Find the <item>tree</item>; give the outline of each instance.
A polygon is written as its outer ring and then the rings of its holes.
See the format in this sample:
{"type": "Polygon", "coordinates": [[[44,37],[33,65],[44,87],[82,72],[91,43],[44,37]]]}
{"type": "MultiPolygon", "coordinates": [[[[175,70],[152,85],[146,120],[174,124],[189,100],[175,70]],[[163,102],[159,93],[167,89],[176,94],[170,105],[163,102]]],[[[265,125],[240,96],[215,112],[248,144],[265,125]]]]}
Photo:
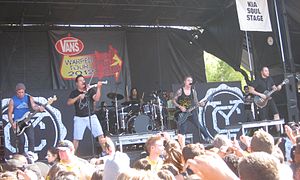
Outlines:
{"type": "Polygon", "coordinates": [[[242,88],[245,84],[246,86],[246,83],[242,74],[241,73],[236,71],[230,66],[225,62],[214,56],[208,53],[205,53],[204,56],[205,66],[206,72],[207,82],[220,82],[237,81],[241,81],[242,88]]]}

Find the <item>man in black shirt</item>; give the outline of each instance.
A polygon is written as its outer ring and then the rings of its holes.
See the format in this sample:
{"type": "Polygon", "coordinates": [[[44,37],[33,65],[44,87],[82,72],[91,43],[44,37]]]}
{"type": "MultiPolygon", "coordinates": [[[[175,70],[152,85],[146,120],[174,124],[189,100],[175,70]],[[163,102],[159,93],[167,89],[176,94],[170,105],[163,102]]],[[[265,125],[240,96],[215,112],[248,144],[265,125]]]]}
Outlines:
{"type": "Polygon", "coordinates": [[[84,77],[82,75],[78,75],[75,80],[77,89],[72,91],[67,102],[68,105],[74,105],[75,109],[74,123],[73,142],[75,150],[76,151],[78,147],[80,139],[82,140],[84,132],[87,126],[91,130],[93,135],[98,138],[99,143],[104,150],[104,140],[103,131],[101,126],[97,117],[94,113],[94,102],[100,100],[102,83],[99,81],[97,84],[97,90],[87,87],[84,77]]]}
{"type": "Polygon", "coordinates": [[[186,120],[182,121],[180,119],[180,113],[188,113],[187,111],[194,106],[198,105],[202,106],[206,103],[200,102],[198,102],[197,94],[195,90],[192,87],[193,80],[191,76],[186,76],[184,81],[184,85],[182,88],[178,89],[173,99],[173,103],[179,111],[175,115],[176,120],[177,118],[178,130],[179,128],[179,133],[184,134],[188,133],[187,132],[187,121],[191,121],[200,131],[204,137],[205,141],[209,141],[210,137],[207,131],[200,123],[198,119],[198,113],[197,108],[192,111],[192,115],[188,117],[187,118],[186,120]]]}
{"type": "MultiPolygon", "coordinates": [[[[264,93],[264,91],[268,90],[269,91],[274,90],[278,91],[281,90],[282,86],[280,85],[276,86],[273,80],[269,75],[269,71],[268,67],[263,67],[261,70],[261,76],[255,79],[255,80],[252,85],[249,89],[251,94],[261,97],[262,99],[266,99],[267,97],[264,93]]],[[[265,120],[270,119],[268,116],[270,112],[273,116],[272,118],[275,120],[279,120],[280,119],[278,110],[273,99],[270,99],[265,107],[257,109],[259,110],[259,116],[260,120],[265,120]]]]}

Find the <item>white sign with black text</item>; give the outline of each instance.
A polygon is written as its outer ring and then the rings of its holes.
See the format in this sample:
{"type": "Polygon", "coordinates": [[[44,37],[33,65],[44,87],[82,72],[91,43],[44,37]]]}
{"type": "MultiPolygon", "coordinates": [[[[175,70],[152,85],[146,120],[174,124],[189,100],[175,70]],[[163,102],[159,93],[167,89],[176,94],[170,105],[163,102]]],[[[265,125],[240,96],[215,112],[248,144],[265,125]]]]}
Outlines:
{"type": "Polygon", "coordinates": [[[259,31],[268,32],[272,31],[271,23],[270,18],[267,0],[236,0],[236,4],[238,17],[239,20],[240,30],[245,31],[259,31]]]}

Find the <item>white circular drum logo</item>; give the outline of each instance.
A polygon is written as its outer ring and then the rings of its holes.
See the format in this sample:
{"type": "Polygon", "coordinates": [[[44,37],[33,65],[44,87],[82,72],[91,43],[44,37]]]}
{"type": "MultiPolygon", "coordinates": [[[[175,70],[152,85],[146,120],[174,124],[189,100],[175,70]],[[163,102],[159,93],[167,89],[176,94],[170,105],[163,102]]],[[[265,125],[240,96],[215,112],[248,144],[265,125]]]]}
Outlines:
{"type": "MultiPolygon", "coordinates": [[[[242,93],[240,89],[236,87],[230,87],[225,84],[221,84],[216,88],[212,88],[208,90],[206,94],[204,99],[208,100],[205,106],[199,109],[199,120],[202,125],[207,128],[208,132],[212,137],[216,134],[221,133],[227,133],[227,129],[224,129],[225,126],[236,125],[241,121],[243,117],[242,108],[244,102],[242,93]]],[[[235,129],[230,132],[237,132],[241,129],[235,129]]]]}

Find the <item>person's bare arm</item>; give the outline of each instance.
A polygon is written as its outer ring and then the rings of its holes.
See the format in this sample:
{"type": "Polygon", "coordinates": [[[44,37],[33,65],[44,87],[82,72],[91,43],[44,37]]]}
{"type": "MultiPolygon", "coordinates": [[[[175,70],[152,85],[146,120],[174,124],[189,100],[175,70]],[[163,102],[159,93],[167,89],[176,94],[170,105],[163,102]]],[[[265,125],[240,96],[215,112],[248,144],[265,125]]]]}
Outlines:
{"type": "Polygon", "coordinates": [[[266,99],[267,98],[265,94],[257,92],[254,87],[250,86],[249,87],[249,92],[254,95],[258,96],[264,99],[266,99]]]}
{"type": "Polygon", "coordinates": [[[186,109],[185,107],[180,105],[177,103],[178,99],[182,94],[183,93],[181,88],[177,90],[174,97],[173,98],[173,105],[174,103],[175,107],[179,108],[183,113],[184,111],[185,113],[186,109]]]}
{"type": "Polygon", "coordinates": [[[13,114],[14,107],[14,103],[13,99],[10,99],[8,107],[8,119],[10,123],[14,130],[16,128],[16,124],[13,120],[12,114],[13,114]]]}
{"type": "Polygon", "coordinates": [[[32,109],[36,111],[42,112],[46,109],[42,106],[40,106],[35,103],[32,96],[29,96],[30,101],[32,109]]]}
{"type": "Polygon", "coordinates": [[[69,98],[67,101],[67,105],[70,105],[68,106],[72,105],[77,101],[81,99],[81,100],[84,99],[85,95],[86,94],[79,94],[79,95],[73,98],[69,98]]]}
{"type": "Polygon", "coordinates": [[[218,155],[214,153],[208,153],[204,155],[197,156],[193,159],[189,159],[186,164],[184,168],[188,167],[195,173],[203,179],[212,180],[218,179],[235,180],[239,179],[234,173],[218,155]]]}
{"type": "Polygon", "coordinates": [[[285,130],[285,131],[289,139],[291,140],[292,144],[296,144],[296,138],[293,133],[292,129],[287,125],[284,126],[285,130]]]}
{"type": "Polygon", "coordinates": [[[96,93],[93,97],[93,99],[96,103],[97,102],[99,101],[101,96],[101,91],[102,83],[103,82],[99,81],[98,80],[96,93]]]}

